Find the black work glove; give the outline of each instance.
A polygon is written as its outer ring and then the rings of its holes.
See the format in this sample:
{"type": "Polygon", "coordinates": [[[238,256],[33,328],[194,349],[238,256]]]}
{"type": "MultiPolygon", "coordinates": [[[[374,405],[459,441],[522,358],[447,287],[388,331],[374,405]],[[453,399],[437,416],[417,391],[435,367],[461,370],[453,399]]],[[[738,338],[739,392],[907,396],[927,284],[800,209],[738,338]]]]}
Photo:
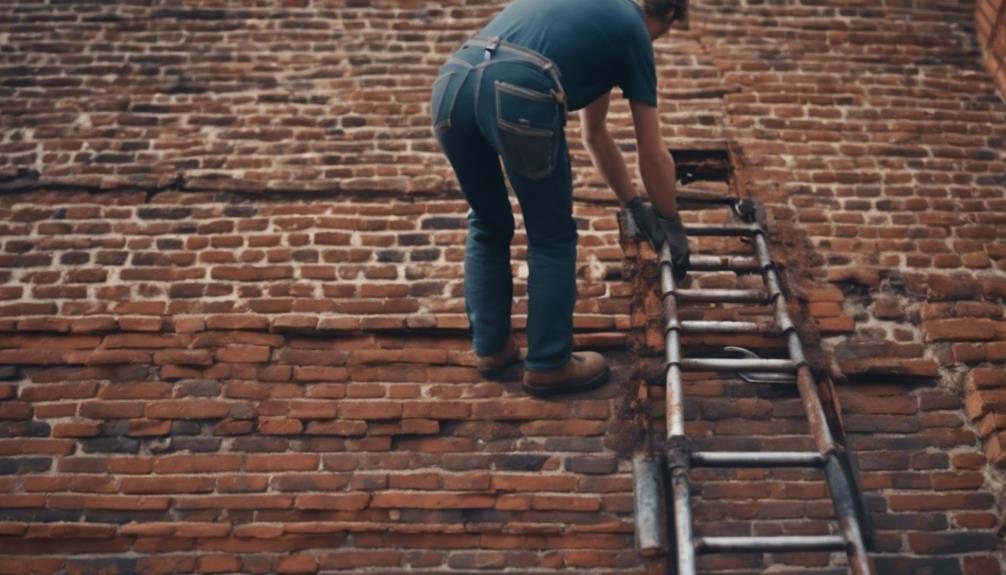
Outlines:
{"type": "Polygon", "coordinates": [[[637,239],[648,239],[654,249],[659,252],[664,242],[668,242],[671,254],[672,271],[675,279],[679,281],[685,279],[689,266],[690,252],[684,227],[678,215],[665,216],[661,215],[651,206],[643,203],[638,196],[626,204],[627,216],[631,218],[637,230],[637,239]]]}

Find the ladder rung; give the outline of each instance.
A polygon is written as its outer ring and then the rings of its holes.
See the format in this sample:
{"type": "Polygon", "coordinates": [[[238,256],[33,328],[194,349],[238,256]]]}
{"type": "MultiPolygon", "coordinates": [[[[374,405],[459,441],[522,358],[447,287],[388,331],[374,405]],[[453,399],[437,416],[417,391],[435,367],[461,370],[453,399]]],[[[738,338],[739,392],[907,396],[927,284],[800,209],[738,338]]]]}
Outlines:
{"type": "Polygon", "coordinates": [[[754,224],[744,224],[733,223],[729,224],[718,225],[698,224],[685,224],[685,230],[689,236],[751,236],[756,233],[761,232],[761,228],[754,224]]]}
{"type": "Polygon", "coordinates": [[[847,549],[847,544],[843,537],[838,535],[828,535],[826,536],[772,536],[730,537],[700,537],[695,539],[696,550],[701,553],[728,552],[744,552],[765,551],[769,552],[804,551],[843,551],[847,549]]]}
{"type": "Polygon", "coordinates": [[[706,333],[729,334],[764,334],[769,335],[777,332],[773,332],[770,325],[756,322],[740,321],[718,321],[696,320],[685,320],[680,322],[681,328],[683,333],[706,333]]]}
{"type": "Polygon", "coordinates": [[[692,452],[691,461],[694,466],[715,468],[734,467],[823,467],[825,463],[825,457],[818,452],[692,452]]]}
{"type": "Polygon", "coordinates": [[[684,370],[707,371],[766,371],[775,372],[779,371],[790,372],[795,372],[797,368],[797,363],[789,359],[749,359],[727,358],[689,358],[680,360],[679,365],[684,370]]]}
{"type": "Polygon", "coordinates": [[[734,289],[678,289],[673,292],[679,302],[697,302],[706,303],[725,302],[748,303],[765,303],[768,299],[767,294],[760,290],[734,289]]]}
{"type": "Polygon", "coordinates": [[[757,258],[749,256],[710,256],[692,255],[690,258],[690,269],[694,271],[733,271],[738,273],[745,272],[759,272],[762,268],[757,258]]]}

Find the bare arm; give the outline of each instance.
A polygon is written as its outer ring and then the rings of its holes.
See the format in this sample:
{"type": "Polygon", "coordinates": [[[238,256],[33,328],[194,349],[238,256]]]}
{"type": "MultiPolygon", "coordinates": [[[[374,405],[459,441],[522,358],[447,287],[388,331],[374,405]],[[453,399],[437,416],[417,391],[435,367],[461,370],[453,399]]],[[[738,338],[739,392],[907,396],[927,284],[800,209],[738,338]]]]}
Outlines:
{"type": "Polygon", "coordinates": [[[630,108],[632,113],[637,142],[639,168],[644,185],[653,204],[659,213],[667,216],[677,214],[676,191],[676,168],[673,158],[661,139],[659,118],[657,108],[641,102],[630,100],[630,108]]]}
{"type": "Polygon", "coordinates": [[[609,107],[610,91],[590,104],[581,111],[581,124],[585,144],[593,163],[600,173],[605,181],[613,190],[623,204],[638,196],[638,192],[631,180],[622,154],[606,126],[606,117],[609,107]]]}

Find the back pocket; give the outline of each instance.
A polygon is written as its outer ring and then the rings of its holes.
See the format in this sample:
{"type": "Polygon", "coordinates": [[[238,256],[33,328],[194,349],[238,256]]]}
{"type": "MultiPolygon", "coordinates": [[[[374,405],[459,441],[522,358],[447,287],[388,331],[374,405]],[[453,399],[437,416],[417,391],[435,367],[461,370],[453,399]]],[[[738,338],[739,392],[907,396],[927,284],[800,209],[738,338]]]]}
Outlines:
{"type": "Polygon", "coordinates": [[[497,80],[495,84],[497,129],[500,140],[502,156],[508,167],[518,174],[531,179],[540,179],[550,174],[555,167],[560,140],[559,105],[553,94],[540,91],[497,80]]]}

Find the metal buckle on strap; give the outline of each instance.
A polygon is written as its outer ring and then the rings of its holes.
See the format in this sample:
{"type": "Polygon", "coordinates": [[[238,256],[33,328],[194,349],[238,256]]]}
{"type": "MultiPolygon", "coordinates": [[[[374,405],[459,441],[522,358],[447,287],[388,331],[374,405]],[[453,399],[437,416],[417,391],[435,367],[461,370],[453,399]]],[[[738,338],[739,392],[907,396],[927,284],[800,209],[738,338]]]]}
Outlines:
{"type": "Polygon", "coordinates": [[[500,40],[499,36],[496,36],[489,39],[484,52],[484,60],[489,61],[493,53],[498,48],[500,40]]]}

